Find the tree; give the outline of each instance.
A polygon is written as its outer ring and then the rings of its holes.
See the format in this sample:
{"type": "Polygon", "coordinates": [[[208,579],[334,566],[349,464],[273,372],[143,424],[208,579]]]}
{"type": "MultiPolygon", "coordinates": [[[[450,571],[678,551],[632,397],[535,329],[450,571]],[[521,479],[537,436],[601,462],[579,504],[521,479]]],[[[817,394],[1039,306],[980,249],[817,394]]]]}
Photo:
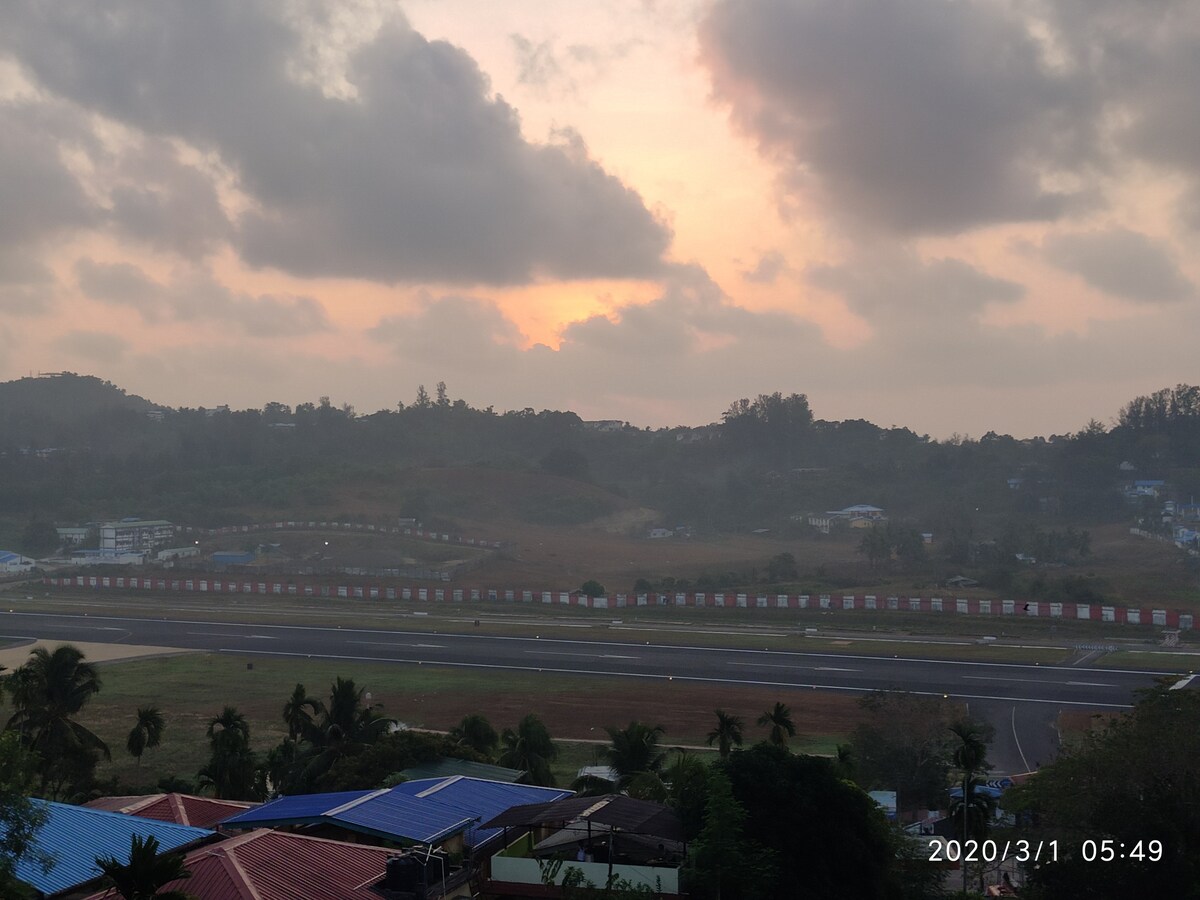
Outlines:
{"type": "MultiPolygon", "coordinates": [[[[379,713],[380,706],[365,703],[365,689],[358,687],[353,679],[345,679],[339,676],[331,686],[328,705],[318,704],[318,720],[306,729],[305,736],[308,746],[306,752],[297,755],[295,771],[288,780],[288,789],[311,789],[341,758],[375,742],[392,728],[395,721],[379,713]]],[[[298,699],[295,690],[292,699],[298,699]]]]}
{"type": "Polygon", "coordinates": [[[439,381],[436,385],[436,405],[440,408],[446,408],[450,406],[447,390],[447,384],[443,381],[439,381]]]}
{"type": "Polygon", "coordinates": [[[432,407],[432,403],[424,385],[420,383],[414,404],[414,407],[420,409],[428,409],[432,407]]]}
{"type": "Polygon", "coordinates": [[[623,729],[612,726],[605,727],[610,739],[610,745],[601,751],[603,758],[618,776],[617,787],[640,799],[665,799],[666,789],[661,779],[661,772],[667,755],[659,743],[666,730],[662,725],[650,726],[642,722],[632,721],[623,729]]]}
{"type": "Polygon", "coordinates": [[[790,708],[781,702],[776,702],[772,708],[761,715],[757,721],[757,725],[770,727],[768,740],[771,744],[783,747],[787,745],[788,739],[795,736],[796,729],[791,716],[790,708]]]}
{"type": "MultiPolygon", "coordinates": [[[[959,770],[961,794],[956,803],[952,802],[950,811],[954,821],[961,824],[960,837],[964,840],[970,838],[981,839],[985,836],[988,824],[988,805],[977,802],[976,788],[981,774],[990,768],[987,762],[987,744],[982,730],[976,723],[961,720],[951,725],[949,730],[953,736],[953,764],[959,770]]],[[[967,864],[962,865],[963,893],[967,890],[967,864]]]]}
{"type": "Polygon", "coordinates": [[[773,557],[768,561],[768,580],[773,583],[797,579],[799,575],[795,558],[792,554],[784,552],[773,557]]]}
{"type": "Polygon", "coordinates": [[[500,741],[501,753],[497,760],[499,765],[522,770],[525,774],[521,780],[527,784],[553,786],[555,781],[549,765],[557,758],[559,752],[544,724],[539,717],[531,713],[522,718],[515,729],[507,728],[502,732],[500,741]]]}
{"type": "Polygon", "coordinates": [[[152,834],[144,839],[135,833],[131,839],[131,849],[128,863],[123,863],[115,857],[96,857],[95,861],[109,884],[126,900],[188,900],[189,895],[182,890],[160,891],[165,885],[192,877],[181,857],[175,854],[159,855],[159,842],[152,834]]]}
{"type": "Polygon", "coordinates": [[[584,582],[579,591],[590,598],[605,596],[606,592],[604,586],[596,580],[592,579],[584,582]]]}
{"type": "Polygon", "coordinates": [[[52,553],[60,547],[61,541],[53,524],[34,518],[23,530],[21,538],[21,547],[23,552],[34,558],[39,558],[52,553]]]}
{"type": "Polygon", "coordinates": [[[145,750],[159,745],[165,728],[165,722],[160,710],[155,706],[137,708],[135,726],[128,735],[126,746],[129,753],[137,759],[139,766],[141,758],[145,750]]]}
{"type": "Polygon", "coordinates": [[[1200,694],[1192,690],[1170,690],[1169,681],[1140,694],[1131,712],[1119,717],[1095,717],[1092,730],[1075,742],[1066,744],[1054,762],[1042,766],[1026,783],[1005,793],[1005,808],[1033,822],[1026,829],[1031,838],[1060,841],[1059,860],[1041,865],[1030,871],[1026,893],[1034,900],[1104,898],[1197,897],[1200,889],[1200,821],[1200,777],[1195,764],[1200,755],[1200,694]],[[1110,841],[1122,853],[1103,865],[1083,859],[1080,850],[1086,840],[1110,841]],[[1152,840],[1161,854],[1150,854],[1152,840]]]}
{"type": "Polygon", "coordinates": [[[866,528],[857,550],[868,558],[872,571],[876,569],[879,563],[888,560],[891,555],[892,547],[885,530],[877,526],[866,528]]]}
{"type": "Polygon", "coordinates": [[[717,718],[717,723],[713,730],[708,733],[706,740],[708,747],[717,744],[720,758],[725,760],[729,755],[733,746],[742,747],[744,739],[743,728],[744,720],[740,717],[727,713],[723,710],[718,709],[714,711],[717,718]]]}
{"type": "Polygon", "coordinates": [[[951,735],[947,727],[953,722],[954,706],[946,700],[898,691],[877,691],[861,698],[859,704],[869,717],[852,731],[850,743],[855,767],[855,779],[865,790],[886,789],[897,790],[899,809],[936,808],[945,800],[946,783],[951,759],[951,735]]]}
{"type": "Polygon", "coordinates": [[[499,736],[488,720],[483,715],[475,713],[465,716],[458,725],[451,729],[449,735],[454,741],[488,758],[492,757],[499,743],[499,736]]]}
{"type": "Polygon", "coordinates": [[[51,788],[52,795],[57,796],[69,785],[77,792],[90,781],[99,755],[111,760],[109,748],[98,736],[73,719],[100,689],[101,682],[95,666],[84,661],[84,654],[73,645],[62,645],[52,652],[42,647],[35,648],[26,663],[6,678],[6,685],[11,695],[14,712],[6,726],[19,734],[24,745],[40,757],[40,792],[51,788]]]}
{"type": "Polygon", "coordinates": [[[751,847],[771,852],[769,872],[762,873],[763,882],[739,895],[746,898],[795,896],[800,885],[806,900],[883,897],[895,876],[895,841],[881,810],[862,790],[840,778],[832,761],[822,758],[791,754],[783,747],[763,742],[715,764],[714,769],[728,776],[734,798],[745,811],[743,837],[751,847]]]}
{"type": "Polygon", "coordinates": [[[255,754],[251,751],[249,726],[244,716],[231,706],[225,706],[221,713],[210,720],[206,733],[210,742],[210,761],[199,773],[201,785],[212,787],[215,797],[222,799],[253,799],[255,792],[255,754]]]}
{"type": "Polygon", "coordinates": [[[288,736],[293,741],[297,741],[311,732],[315,725],[315,719],[324,709],[320,701],[307,695],[305,687],[302,683],[296,683],[292,694],[285,703],[282,714],[283,719],[288,728],[288,736]]]}
{"type": "Polygon", "coordinates": [[[734,796],[729,778],[723,771],[717,770],[708,775],[707,796],[702,828],[691,849],[684,871],[689,896],[719,899],[723,897],[752,896],[754,886],[764,886],[774,871],[771,856],[760,848],[749,846],[744,833],[747,812],[734,796]]]}
{"type": "Polygon", "coordinates": [[[21,897],[23,888],[15,879],[15,869],[20,859],[30,857],[47,872],[54,865],[54,859],[32,848],[33,839],[48,817],[47,809],[31,800],[29,794],[37,778],[39,763],[35,755],[23,746],[19,735],[14,731],[0,732],[0,897],[21,897]]]}

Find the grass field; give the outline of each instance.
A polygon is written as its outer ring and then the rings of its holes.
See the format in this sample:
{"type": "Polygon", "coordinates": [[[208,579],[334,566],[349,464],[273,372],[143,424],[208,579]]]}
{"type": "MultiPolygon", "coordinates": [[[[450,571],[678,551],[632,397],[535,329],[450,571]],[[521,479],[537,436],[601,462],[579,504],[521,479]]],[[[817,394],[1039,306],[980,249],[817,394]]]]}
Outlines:
{"type": "Polygon", "coordinates": [[[103,687],[80,719],[110,744],[115,762],[102,766],[100,776],[116,775],[129,784],[151,787],[160,776],[172,774],[191,779],[207,759],[206,723],[226,705],[234,705],[250,721],[253,746],[263,752],[286,736],[280,710],[295,684],[301,681],[312,695],[326,695],[335,676],[353,678],[387,714],[412,727],[445,731],[471,712],[482,712],[499,731],[531,711],[540,715],[556,740],[584,742],[566,752],[555,769],[560,781],[567,781],[580,766],[592,762],[595,741],[605,740],[605,725],[625,726],[632,719],[665,726],[665,745],[702,746],[717,707],[746,718],[748,738],[760,737],[753,721],[777,700],[791,704],[799,734],[793,746],[807,752],[829,752],[861,720],[856,698],[801,690],[698,686],[681,682],[646,684],[632,679],[559,676],[549,679],[534,673],[483,673],[430,666],[369,665],[317,660],[301,662],[215,653],[102,664],[103,687]],[[137,706],[159,705],[168,721],[163,745],[147,752],[140,767],[123,750],[137,706]]]}

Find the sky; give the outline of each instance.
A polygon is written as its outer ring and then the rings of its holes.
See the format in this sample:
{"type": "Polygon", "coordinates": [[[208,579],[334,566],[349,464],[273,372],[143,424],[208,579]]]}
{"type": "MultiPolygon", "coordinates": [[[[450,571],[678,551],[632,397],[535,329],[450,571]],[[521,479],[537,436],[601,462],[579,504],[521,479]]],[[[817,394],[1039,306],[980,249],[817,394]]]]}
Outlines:
{"type": "Polygon", "coordinates": [[[1094,419],[1110,423],[1128,399],[1200,377],[1200,5],[1186,0],[775,0],[348,0],[157,0],[8,0],[0,11],[0,380],[55,370],[94,374],[164,405],[253,407],[330,398],[365,413],[414,401],[420,383],[478,407],[559,409],[651,427],[713,423],[734,400],[763,393],[806,393],[818,419],[861,418],[939,436],[1070,434],[1094,419]]]}

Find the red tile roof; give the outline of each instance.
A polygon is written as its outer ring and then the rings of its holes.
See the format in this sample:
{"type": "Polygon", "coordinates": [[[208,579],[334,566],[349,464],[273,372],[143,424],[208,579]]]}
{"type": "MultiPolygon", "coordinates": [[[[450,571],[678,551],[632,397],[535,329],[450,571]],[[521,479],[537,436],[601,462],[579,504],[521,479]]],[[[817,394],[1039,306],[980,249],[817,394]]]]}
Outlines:
{"type": "MultiPolygon", "coordinates": [[[[387,859],[399,851],[260,829],[195,850],[186,856],[186,865],[192,874],[190,878],[170,883],[160,890],[180,890],[201,900],[294,900],[301,897],[311,900],[378,900],[379,895],[368,889],[383,878],[387,859]]],[[[93,895],[87,900],[112,900],[116,895],[112,890],[93,895]]]]}
{"type": "Polygon", "coordinates": [[[166,822],[210,829],[225,819],[242,812],[255,804],[215,799],[177,793],[167,793],[141,796],[107,797],[91,801],[85,805],[90,808],[123,813],[166,822]]]}

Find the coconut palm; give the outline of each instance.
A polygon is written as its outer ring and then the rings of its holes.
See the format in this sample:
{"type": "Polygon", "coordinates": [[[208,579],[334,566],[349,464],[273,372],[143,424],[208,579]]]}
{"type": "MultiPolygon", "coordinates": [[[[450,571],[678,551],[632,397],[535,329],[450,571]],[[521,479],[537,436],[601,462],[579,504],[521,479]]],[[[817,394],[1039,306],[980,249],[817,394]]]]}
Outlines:
{"type": "Polygon", "coordinates": [[[315,718],[321,714],[324,708],[319,700],[308,696],[303,684],[297,683],[290,698],[285,703],[282,714],[284,722],[288,725],[288,735],[291,740],[296,741],[310,733],[315,724],[315,718]]]}
{"type": "Polygon", "coordinates": [[[137,708],[136,722],[127,739],[126,746],[129,753],[136,758],[139,766],[141,758],[145,750],[159,745],[165,728],[165,722],[160,710],[155,706],[137,708]]]}
{"type": "Polygon", "coordinates": [[[211,751],[210,761],[199,773],[201,786],[212,787],[215,797],[222,799],[248,799],[254,794],[255,768],[255,757],[250,748],[249,726],[244,716],[233,707],[225,706],[221,714],[210,720],[206,733],[209,739],[211,751]]]}
{"type": "Polygon", "coordinates": [[[643,788],[649,786],[644,776],[649,775],[662,782],[659,777],[668,754],[659,743],[666,730],[661,724],[652,726],[632,720],[624,730],[611,725],[606,728],[611,744],[601,750],[601,755],[617,775],[617,788],[625,789],[638,780],[643,788]]]}
{"type": "Polygon", "coordinates": [[[61,783],[83,771],[90,773],[98,753],[111,760],[109,748],[99,737],[73,719],[102,686],[95,665],[85,662],[84,654],[75,646],[63,645],[52,652],[42,647],[35,648],[26,663],[5,678],[6,687],[10,694],[14,711],[5,726],[18,732],[26,748],[36,752],[42,760],[41,787],[44,791],[51,780],[61,783]]]}
{"type": "MultiPolygon", "coordinates": [[[[953,764],[960,772],[962,796],[951,803],[951,813],[955,822],[961,824],[962,838],[982,837],[986,830],[990,809],[989,801],[974,790],[981,780],[979,776],[990,768],[987,762],[987,744],[978,724],[963,720],[950,725],[950,731],[954,737],[953,764]]],[[[963,864],[963,892],[966,893],[967,867],[963,864]]]]}
{"type": "Polygon", "coordinates": [[[781,702],[776,702],[771,710],[764,712],[757,721],[757,725],[770,727],[768,739],[770,743],[780,746],[786,746],[789,738],[795,736],[796,728],[792,719],[790,708],[781,702]]]}
{"type": "Polygon", "coordinates": [[[729,757],[733,746],[742,747],[744,740],[743,730],[744,722],[742,718],[728,713],[720,709],[714,711],[717,718],[716,727],[708,733],[706,740],[708,746],[717,745],[721,760],[729,757]]]}
{"type": "Polygon", "coordinates": [[[449,733],[450,738],[462,746],[470,749],[490,759],[494,754],[499,742],[499,735],[483,715],[476,713],[465,716],[458,725],[451,729],[449,733]]]}
{"type": "Polygon", "coordinates": [[[123,863],[115,857],[96,857],[95,863],[123,900],[188,900],[189,895],[180,890],[161,891],[162,886],[187,878],[191,875],[180,856],[171,854],[159,856],[159,841],[152,835],[143,840],[140,835],[134,834],[131,840],[129,863],[123,863]]]}
{"type": "Polygon", "coordinates": [[[501,752],[497,761],[499,765],[522,770],[525,774],[522,779],[523,783],[553,787],[555,781],[549,765],[558,757],[558,749],[541,719],[534,714],[528,714],[520,721],[515,729],[505,728],[500,737],[501,752]]]}

